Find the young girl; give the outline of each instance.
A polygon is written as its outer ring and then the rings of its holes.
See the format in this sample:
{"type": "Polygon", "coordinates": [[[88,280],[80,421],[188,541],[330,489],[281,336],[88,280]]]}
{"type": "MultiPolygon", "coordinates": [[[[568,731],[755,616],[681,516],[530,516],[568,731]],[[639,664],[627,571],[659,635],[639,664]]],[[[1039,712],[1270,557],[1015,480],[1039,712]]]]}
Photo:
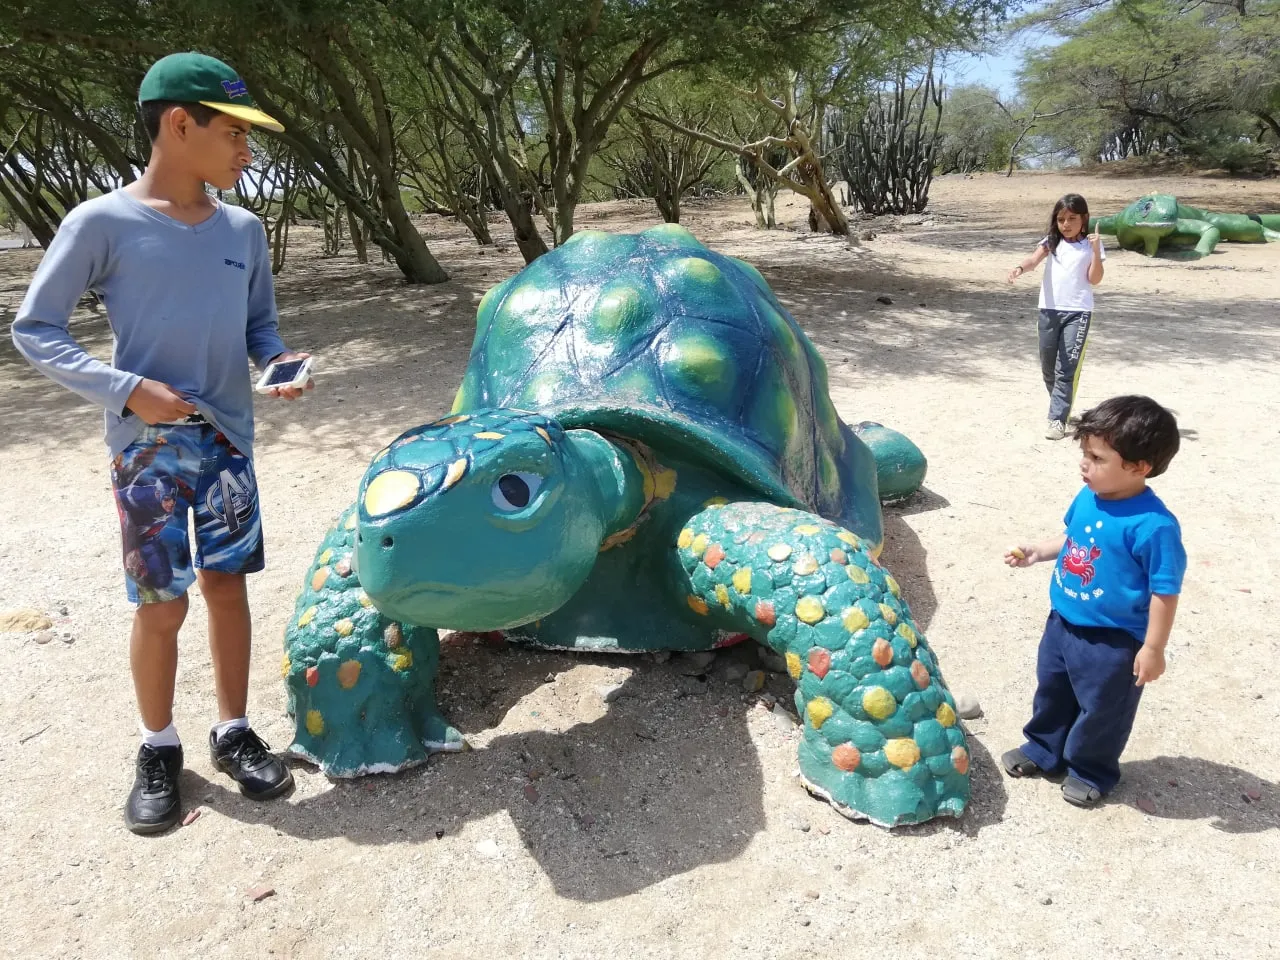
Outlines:
{"type": "Polygon", "coordinates": [[[1067,419],[1074,399],[1093,308],[1093,286],[1102,281],[1105,256],[1100,235],[1096,232],[1085,236],[1090,216],[1086,200],[1078,194],[1066,194],[1055,204],[1050,218],[1048,233],[1033,253],[1010,272],[1007,280],[1011,284],[1024,273],[1046,260],[1039,301],[1039,350],[1044,380],[1051,397],[1046,438],[1057,441],[1065,436],[1067,419]]]}

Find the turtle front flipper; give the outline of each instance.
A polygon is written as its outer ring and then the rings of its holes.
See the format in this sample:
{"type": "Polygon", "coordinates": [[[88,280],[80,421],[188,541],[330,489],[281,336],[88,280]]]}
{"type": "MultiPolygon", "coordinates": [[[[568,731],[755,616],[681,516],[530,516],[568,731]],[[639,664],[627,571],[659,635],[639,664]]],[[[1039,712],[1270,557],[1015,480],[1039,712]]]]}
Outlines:
{"type": "Polygon", "coordinates": [[[880,566],[857,535],[813,514],[763,503],[710,505],[689,521],[677,539],[680,588],[687,590],[687,607],[714,628],[750,634],[784,655],[791,675],[797,681],[796,704],[804,722],[799,767],[809,790],[826,798],[844,815],[886,826],[922,822],[938,815],[961,816],[969,796],[969,754],[953,701],[924,637],[916,630],[896,582],[880,566]]]}
{"type": "Polygon", "coordinates": [[[283,673],[288,691],[289,711],[295,720],[295,736],[287,751],[315,763],[329,776],[352,777],[375,772],[392,772],[424,762],[431,752],[461,750],[465,745],[459,733],[446,722],[436,706],[434,686],[439,662],[439,644],[436,630],[394,622],[379,613],[363,590],[351,563],[356,520],[354,507],[348,509],[325,537],[310,568],[285,635],[283,673]]]}
{"type": "Polygon", "coordinates": [[[1181,236],[1196,239],[1195,252],[1200,256],[1208,256],[1213,252],[1221,238],[1221,231],[1214,225],[1204,220],[1178,218],[1176,232],[1181,236]]]}

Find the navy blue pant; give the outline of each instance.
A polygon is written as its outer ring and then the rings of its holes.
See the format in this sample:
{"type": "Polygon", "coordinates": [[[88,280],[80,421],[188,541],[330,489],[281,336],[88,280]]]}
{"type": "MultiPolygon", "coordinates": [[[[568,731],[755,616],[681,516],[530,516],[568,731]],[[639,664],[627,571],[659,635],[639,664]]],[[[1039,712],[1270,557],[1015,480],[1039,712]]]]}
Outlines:
{"type": "Polygon", "coordinates": [[[1033,702],[1033,715],[1023,731],[1027,740],[1022,749],[1025,755],[1047,773],[1057,771],[1065,765],[1068,773],[1105,794],[1113,788],[1120,777],[1119,760],[1131,732],[1143,688],[1136,685],[1132,667],[1143,642],[1127,631],[1113,628],[1082,627],[1066,622],[1057,612],[1050,612],[1038,651],[1037,688],[1033,702]]]}

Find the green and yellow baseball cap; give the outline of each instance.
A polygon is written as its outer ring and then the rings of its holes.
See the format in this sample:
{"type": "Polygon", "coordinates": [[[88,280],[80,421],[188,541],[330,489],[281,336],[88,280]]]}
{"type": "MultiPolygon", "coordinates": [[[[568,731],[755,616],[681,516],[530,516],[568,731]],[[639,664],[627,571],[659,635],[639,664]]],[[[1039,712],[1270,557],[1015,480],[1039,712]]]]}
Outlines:
{"type": "Polygon", "coordinates": [[[244,82],[232,68],[216,58],[195,52],[184,52],[169,55],[156,62],[147,72],[140,86],[138,98],[139,103],[159,100],[202,104],[231,116],[277,132],[285,130],[280,122],[256,108],[244,82]]]}

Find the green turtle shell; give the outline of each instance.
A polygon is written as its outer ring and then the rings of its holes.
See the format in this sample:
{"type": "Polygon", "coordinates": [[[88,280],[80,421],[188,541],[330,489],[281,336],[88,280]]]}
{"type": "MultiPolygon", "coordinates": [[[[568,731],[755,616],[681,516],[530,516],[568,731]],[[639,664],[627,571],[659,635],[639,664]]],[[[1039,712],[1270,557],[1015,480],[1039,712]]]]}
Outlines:
{"type": "Polygon", "coordinates": [[[874,461],[869,449],[839,418],[829,396],[826,366],[808,338],[751,264],[709,250],[682,226],[665,224],[635,235],[584,231],[491,290],[481,299],[471,356],[453,408],[454,414],[492,407],[533,410],[554,418],[567,428],[586,428],[643,441],[658,451],[669,450],[728,474],[772,502],[809,509],[879,544],[882,538],[874,461]]]}

